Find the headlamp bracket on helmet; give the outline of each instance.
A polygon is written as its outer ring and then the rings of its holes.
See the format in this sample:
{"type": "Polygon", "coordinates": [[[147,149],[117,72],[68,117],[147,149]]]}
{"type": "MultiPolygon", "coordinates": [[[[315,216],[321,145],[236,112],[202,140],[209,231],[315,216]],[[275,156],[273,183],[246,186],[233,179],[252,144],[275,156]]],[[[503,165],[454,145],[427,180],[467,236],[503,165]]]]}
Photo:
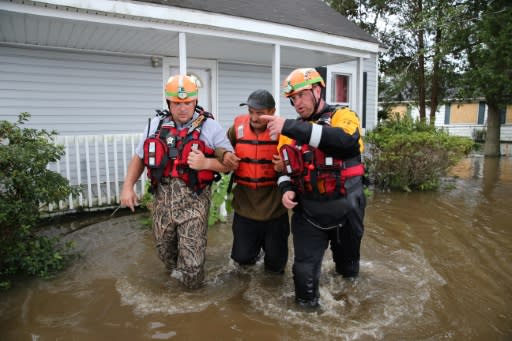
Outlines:
{"type": "Polygon", "coordinates": [[[181,99],[186,99],[188,96],[188,94],[183,87],[180,87],[178,88],[177,97],[181,99]]]}
{"type": "Polygon", "coordinates": [[[293,90],[293,86],[292,86],[290,81],[289,80],[285,90],[285,93],[291,93],[293,90]]]}

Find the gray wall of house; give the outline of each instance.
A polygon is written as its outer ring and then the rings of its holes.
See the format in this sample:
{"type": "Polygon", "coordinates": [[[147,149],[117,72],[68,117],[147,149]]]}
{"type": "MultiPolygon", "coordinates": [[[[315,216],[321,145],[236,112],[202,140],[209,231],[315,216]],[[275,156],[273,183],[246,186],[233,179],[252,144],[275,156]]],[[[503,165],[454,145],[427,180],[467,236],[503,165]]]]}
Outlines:
{"type": "Polygon", "coordinates": [[[148,116],[154,115],[153,109],[159,108],[162,93],[161,84],[162,71],[152,67],[148,58],[60,51],[54,50],[16,48],[0,46],[0,119],[14,120],[19,113],[26,111],[33,115],[27,126],[50,130],[57,129],[60,135],[73,135],[140,132],[148,116]]]}
{"type": "MultiPolygon", "coordinates": [[[[366,130],[371,130],[376,126],[377,122],[377,109],[378,87],[377,60],[377,54],[372,54],[371,58],[364,60],[363,71],[367,73],[366,94],[366,126],[366,130]]],[[[360,113],[360,117],[362,118],[362,113],[360,113]]]]}
{"type": "MultiPolygon", "coordinates": [[[[218,70],[218,86],[219,120],[222,126],[227,129],[233,122],[233,118],[238,115],[247,113],[247,107],[240,107],[239,104],[246,101],[251,92],[257,89],[265,89],[272,92],[272,71],[271,67],[231,63],[219,63],[218,70]]],[[[291,118],[297,117],[293,108],[285,97],[281,95],[280,115],[284,117],[291,118]]],[[[284,79],[293,69],[282,68],[280,79],[284,79]]]]}
{"type": "MultiPolygon", "coordinates": [[[[129,133],[137,133],[141,132],[147,118],[155,115],[154,109],[160,109],[162,90],[161,69],[152,67],[148,58],[114,55],[109,55],[64,51],[0,46],[0,119],[14,120],[20,112],[28,111],[32,116],[27,126],[42,129],[56,129],[60,135],[87,135],[129,133]]],[[[240,107],[240,103],[245,101],[250,93],[257,88],[272,90],[271,67],[219,62],[218,83],[219,122],[227,129],[236,115],[246,112],[246,108],[240,107]]],[[[366,118],[367,128],[372,128],[376,113],[375,103],[377,78],[375,65],[376,59],[365,60],[364,69],[368,76],[367,89],[366,118]]],[[[288,99],[281,95],[280,114],[288,118],[295,118],[296,114],[288,99]]],[[[292,70],[283,67],[280,78],[284,79],[292,70]]]]}

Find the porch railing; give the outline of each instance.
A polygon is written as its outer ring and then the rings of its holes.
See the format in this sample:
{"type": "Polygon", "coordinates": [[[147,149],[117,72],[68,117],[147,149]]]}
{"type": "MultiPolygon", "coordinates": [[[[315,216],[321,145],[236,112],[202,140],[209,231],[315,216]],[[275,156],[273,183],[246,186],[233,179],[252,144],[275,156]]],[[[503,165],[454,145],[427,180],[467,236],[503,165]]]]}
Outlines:
{"type": "MultiPolygon", "coordinates": [[[[93,210],[112,207],[119,205],[121,191],[128,165],[135,152],[136,147],[143,134],[133,134],[86,135],[72,136],[55,136],[54,144],[63,145],[65,153],[58,162],[50,164],[48,168],[60,174],[69,180],[70,184],[79,188],[81,192],[77,195],[70,195],[66,200],[41,206],[41,211],[46,213],[69,212],[84,210],[93,210]]],[[[471,137],[471,132],[478,126],[467,125],[459,127],[446,127],[451,134],[471,137]]],[[[144,171],[142,175],[135,185],[135,191],[141,198],[144,192],[147,179],[144,171]]],[[[502,137],[512,135],[512,126],[503,126],[502,131],[502,137]]],[[[510,155],[510,148],[506,148],[505,155],[510,155]]]]}
{"type": "MultiPolygon", "coordinates": [[[[55,136],[54,140],[55,144],[64,146],[65,153],[58,162],[49,164],[48,168],[60,174],[69,180],[70,184],[79,188],[81,192],[77,195],[71,195],[65,200],[40,207],[42,212],[63,212],[112,207],[118,205],[120,201],[120,193],[129,163],[142,134],[113,134],[106,135],[55,136]]],[[[134,187],[137,195],[142,196],[147,178],[145,171],[134,187]]]]}

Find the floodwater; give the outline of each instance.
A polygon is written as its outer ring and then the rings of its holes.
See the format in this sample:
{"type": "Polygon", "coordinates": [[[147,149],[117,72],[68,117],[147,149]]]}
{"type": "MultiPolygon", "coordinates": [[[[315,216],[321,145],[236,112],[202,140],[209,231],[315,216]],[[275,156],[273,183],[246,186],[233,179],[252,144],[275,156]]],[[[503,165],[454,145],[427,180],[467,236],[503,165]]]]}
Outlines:
{"type": "Polygon", "coordinates": [[[51,280],[36,279],[25,282],[0,295],[0,340],[313,340],[512,340],[512,158],[486,159],[476,156],[464,160],[451,172],[458,177],[447,182],[444,190],[431,193],[375,193],[369,200],[362,249],[361,274],[356,280],[346,280],[334,274],[334,265],[327,250],[321,274],[321,309],[311,313],[295,307],[290,261],[285,276],[265,274],[261,263],[249,269],[240,269],[229,260],[231,233],[228,223],[210,228],[207,261],[208,280],[205,287],[196,291],[187,291],[168,274],[156,256],[150,231],[142,228],[141,215],[122,216],[89,226],[66,236],[75,240],[82,255],[70,268],[51,280]]]}

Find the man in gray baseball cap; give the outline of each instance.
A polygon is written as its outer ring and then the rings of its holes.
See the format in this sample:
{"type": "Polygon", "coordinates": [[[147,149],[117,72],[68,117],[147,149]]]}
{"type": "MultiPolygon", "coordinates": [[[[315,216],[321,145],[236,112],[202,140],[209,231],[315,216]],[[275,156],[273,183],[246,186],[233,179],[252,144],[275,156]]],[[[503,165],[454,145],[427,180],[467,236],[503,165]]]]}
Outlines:
{"type": "Polygon", "coordinates": [[[245,103],[241,103],[240,106],[247,106],[256,109],[271,109],[275,108],[275,102],[273,97],[271,93],[266,90],[262,89],[258,89],[251,93],[245,103]]]}
{"type": "Polygon", "coordinates": [[[248,107],[248,114],[239,115],[235,118],[234,123],[229,129],[227,135],[236,152],[224,152],[221,158],[224,165],[234,170],[233,179],[236,184],[233,190],[233,196],[232,205],[234,212],[232,228],[233,234],[233,241],[231,257],[234,261],[243,266],[255,265],[263,250],[264,254],[264,267],[267,272],[283,274],[288,258],[288,239],[290,232],[288,213],[281,202],[281,195],[277,185],[277,173],[275,167],[281,164],[277,148],[277,137],[271,135],[267,127],[267,121],[260,119],[264,115],[274,115],[276,110],[274,98],[268,90],[258,89],[250,94],[246,102],[239,105],[248,107]]]}

